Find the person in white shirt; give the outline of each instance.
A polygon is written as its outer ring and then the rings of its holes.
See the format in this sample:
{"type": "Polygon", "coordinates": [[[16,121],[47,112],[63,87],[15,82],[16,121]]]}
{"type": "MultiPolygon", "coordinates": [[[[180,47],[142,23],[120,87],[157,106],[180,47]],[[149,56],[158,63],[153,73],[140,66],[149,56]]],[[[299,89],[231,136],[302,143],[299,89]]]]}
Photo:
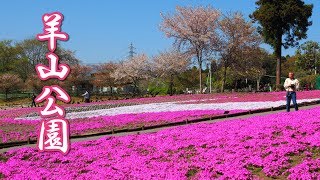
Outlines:
{"type": "Polygon", "coordinates": [[[81,95],[84,96],[84,101],[87,103],[91,102],[90,101],[90,95],[87,90],[84,94],[81,95]]]}
{"type": "Polygon", "coordinates": [[[298,111],[298,106],[296,100],[296,91],[299,90],[299,80],[294,78],[294,74],[293,72],[289,72],[289,78],[286,79],[284,85],[284,87],[286,91],[286,108],[287,112],[290,112],[290,105],[291,99],[294,105],[295,110],[298,111]]]}

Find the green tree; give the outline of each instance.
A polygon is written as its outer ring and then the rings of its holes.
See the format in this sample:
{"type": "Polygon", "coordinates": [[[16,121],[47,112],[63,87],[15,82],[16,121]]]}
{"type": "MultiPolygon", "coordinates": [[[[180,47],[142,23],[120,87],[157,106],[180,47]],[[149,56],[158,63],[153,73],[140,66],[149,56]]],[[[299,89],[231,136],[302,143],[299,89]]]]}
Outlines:
{"type": "Polygon", "coordinates": [[[299,47],[296,53],[297,59],[297,64],[299,68],[310,73],[314,71],[315,73],[316,74],[317,74],[317,70],[320,64],[318,60],[320,55],[320,47],[318,42],[311,41],[307,41],[299,47]]]}
{"type": "MultiPolygon", "coordinates": [[[[16,48],[18,52],[19,61],[18,61],[13,65],[17,68],[15,68],[15,71],[22,79],[24,81],[28,80],[29,77],[33,78],[33,75],[36,75],[36,71],[35,66],[39,64],[43,64],[48,65],[48,61],[46,57],[46,55],[49,51],[47,47],[47,43],[38,41],[38,40],[34,38],[29,38],[31,39],[26,39],[16,44],[16,48]]],[[[79,64],[80,62],[75,56],[75,52],[65,49],[60,46],[59,45],[57,49],[56,49],[55,53],[59,58],[59,63],[66,63],[71,66],[79,64]]]]}
{"type": "Polygon", "coordinates": [[[19,75],[19,77],[24,81],[22,82],[26,82],[26,81],[30,75],[33,71],[29,70],[31,69],[30,64],[26,58],[19,58],[18,60],[13,63],[14,67],[15,67],[13,71],[15,74],[19,75]]]}
{"type": "MultiPolygon", "coordinates": [[[[198,75],[199,69],[195,66],[192,67],[183,72],[177,76],[175,84],[177,89],[180,90],[186,90],[187,87],[188,89],[189,90],[194,90],[196,89],[199,82],[199,77],[198,75]]],[[[201,75],[205,75],[207,74],[203,74],[201,75]]],[[[201,80],[204,81],[205,79],[201,80]]],[[[204,83],[203,81],[202,83],[204,83]]]]}
{"type": "Polygon", "coordinates": [[[16,47],[14,46],[13,41],[9,40],[2,40],[4,41],[0,41],[0,74],[5,73],[12,72],[15,68],[15,64],[18,59],[18,51],[16,47]]]}
{"type": "Polygon", "coordinates": [[[26,39],[16,44],[17,48],[20,49],[20,57],[27,59],[30,65],[29,67],[30,69],[35,71],[34,68],[37,64],[44,63],[46,63],[46,53],[49,52],[47,48],[47,43],[41,42],[36,39],[32,39],[26,39]]]}
{"type": "Polygon", "coordinates": [[[283,71],[282,72],[282,76],[287,77],[290,71],[291,72],[295,72],[295,73],[297,76],[298,68],[296,61],[297,63],[297,56],[293,56],[291,57],[287,57],[284,62],[283,64],[282,62],[282,67],[283,71]]]}
{"type": "Polygon", "coordinates": [[[277,60],[276,79],[276,83],[278,87],[281,82],[281,51],[282,47],[286,48],[290,47],[294,47],[298,45],[298,41],[307,37],[306,33],[310,25],[312,25],[312,22],[308,20],[312,14],[313,4],[306,4],[301,0],[258,0],[255,4],[259,7],[250,16],[254,21],[258,21],[260,25],[258,29],[260,33],[264,38],[265,42],[271,45],[274,49],[277,60]]]}

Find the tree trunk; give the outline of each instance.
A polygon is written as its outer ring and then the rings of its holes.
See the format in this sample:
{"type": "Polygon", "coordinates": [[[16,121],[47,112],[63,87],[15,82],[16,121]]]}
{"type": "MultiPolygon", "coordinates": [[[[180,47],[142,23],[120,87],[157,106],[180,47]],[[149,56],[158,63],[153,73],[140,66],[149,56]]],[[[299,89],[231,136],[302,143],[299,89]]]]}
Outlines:
{"type": "Polygon", "coordinates": [[[137,89],[136,91],[137,87],[135,83],[134,84],[133,94],[136,95],[137,93],[137,89]]]}
{"type": "Polygon", "coordinates": [[[260,78],[258,78],[257,81],[257,91],[261,90],[260,89],[260,78]]]}
{"type": "Polygon", "coordinates": [[[202,94],[202,69],[200,64],[199,72],[200,82],[199,86],[200,84],[199,88],[200,86],[200,94],[202,94]]]}
{"type": "Polygon", "coordinates": [[[223,82],[221,91],[224,92],[226,83],[226,78],[227,74],[226,70],[227,72],[227,67],[225,63],[224,68],[223,82]]]}
{"type": "Polygon", "coordinates": [[[133,81],[134,87],[134,95],[139,95],[140,93],[138,86],[138,80],[137,79],[133,81]]]}
{"type": "Polygon", "coordinates": [[[235,85],[234,88],[236,92],[237,90],[238,84],[238,80],[235,81],[235,85]]]}
{"type": "Polygon", "coordinates": [[[9,99],[8,98],[8,91],[5,91],[5,100],[9,99]]]}
{"type": "Polygon", "coordinates": [[[110,87],[110,93],[112,97],[113,94],[113,90],[112,86],[108,86],[110,87]]]}
{"type": "Polygon", "coordinates": [[[281,80],[281,56],[282,48],[281,50],[282,46],[282,34],[278,33],[280,35],[278,35],[276,47],[275,52],[277,60],[276,75],[276,90],[278,91],[280,90],[281,80]]]}
{"type": "Polygon", "coordinates": [[[171,74],[170,77],[170,82],[169,86],[170,92],[170,96],[174,95],[173,94],[173,74],[171,74]]]}
{"type": "Polygon", "coordinates": [[[76,85],[75,87],[76,89],[76,96],[79,96],[79,86],[76,85]]]}
{"type": "Polygon", "coordinates": [[[199,81],[200,94],[202,94],[202,51],[197,51],[197,55],[199,67],[199,79],[200,83],[199,81]]]}

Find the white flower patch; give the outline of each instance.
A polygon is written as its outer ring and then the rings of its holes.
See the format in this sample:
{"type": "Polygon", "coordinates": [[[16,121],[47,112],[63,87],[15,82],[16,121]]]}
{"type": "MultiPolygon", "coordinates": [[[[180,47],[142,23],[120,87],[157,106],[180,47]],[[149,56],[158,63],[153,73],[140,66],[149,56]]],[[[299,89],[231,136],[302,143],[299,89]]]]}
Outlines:
{"type": "MultiPolygon", "coordinates": [[[[88,111],[67,113],[66,116],[67,119],[84,118],[94,117],[99,116],[110,116],[122,114],[133,114],[153,112],[168,112],[194,110],[250,110],[261,109],[265,108],[278,107],[286,104],[286,101],[282,100],[280,101],[275,101],[253,102],[237,102],[215,103],[189,104],[178,104],[178,102],[153,103],[147,104],[126,106],[118,107],[107,109],[103,109],[88,111]]],[[[301,99],[296,101],[299,103],[315,101],[320,99],[301,99]]],[[[22,119],[40,119],[38,116],[36,117],[28,117],[22,119]]]]}

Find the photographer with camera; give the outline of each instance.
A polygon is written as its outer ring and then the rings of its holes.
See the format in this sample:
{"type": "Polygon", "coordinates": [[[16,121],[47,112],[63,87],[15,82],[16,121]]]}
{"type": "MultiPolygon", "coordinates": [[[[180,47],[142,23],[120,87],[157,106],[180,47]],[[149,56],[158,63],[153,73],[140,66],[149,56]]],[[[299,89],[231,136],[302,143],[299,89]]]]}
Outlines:
{"type": "Polygon", "coordinates": [[[286,79],[284,85],[285,90],[286,88],[286,108],[287,112],[290,112],[290,105],[291,99],[294,105],[295,110],[298,111],[298,106],[296,100],[296,92],[299,88],[299,82],[298,80],[294,78],[294,74],[293,72],[289,72],[289,78],[286,79]]]}

